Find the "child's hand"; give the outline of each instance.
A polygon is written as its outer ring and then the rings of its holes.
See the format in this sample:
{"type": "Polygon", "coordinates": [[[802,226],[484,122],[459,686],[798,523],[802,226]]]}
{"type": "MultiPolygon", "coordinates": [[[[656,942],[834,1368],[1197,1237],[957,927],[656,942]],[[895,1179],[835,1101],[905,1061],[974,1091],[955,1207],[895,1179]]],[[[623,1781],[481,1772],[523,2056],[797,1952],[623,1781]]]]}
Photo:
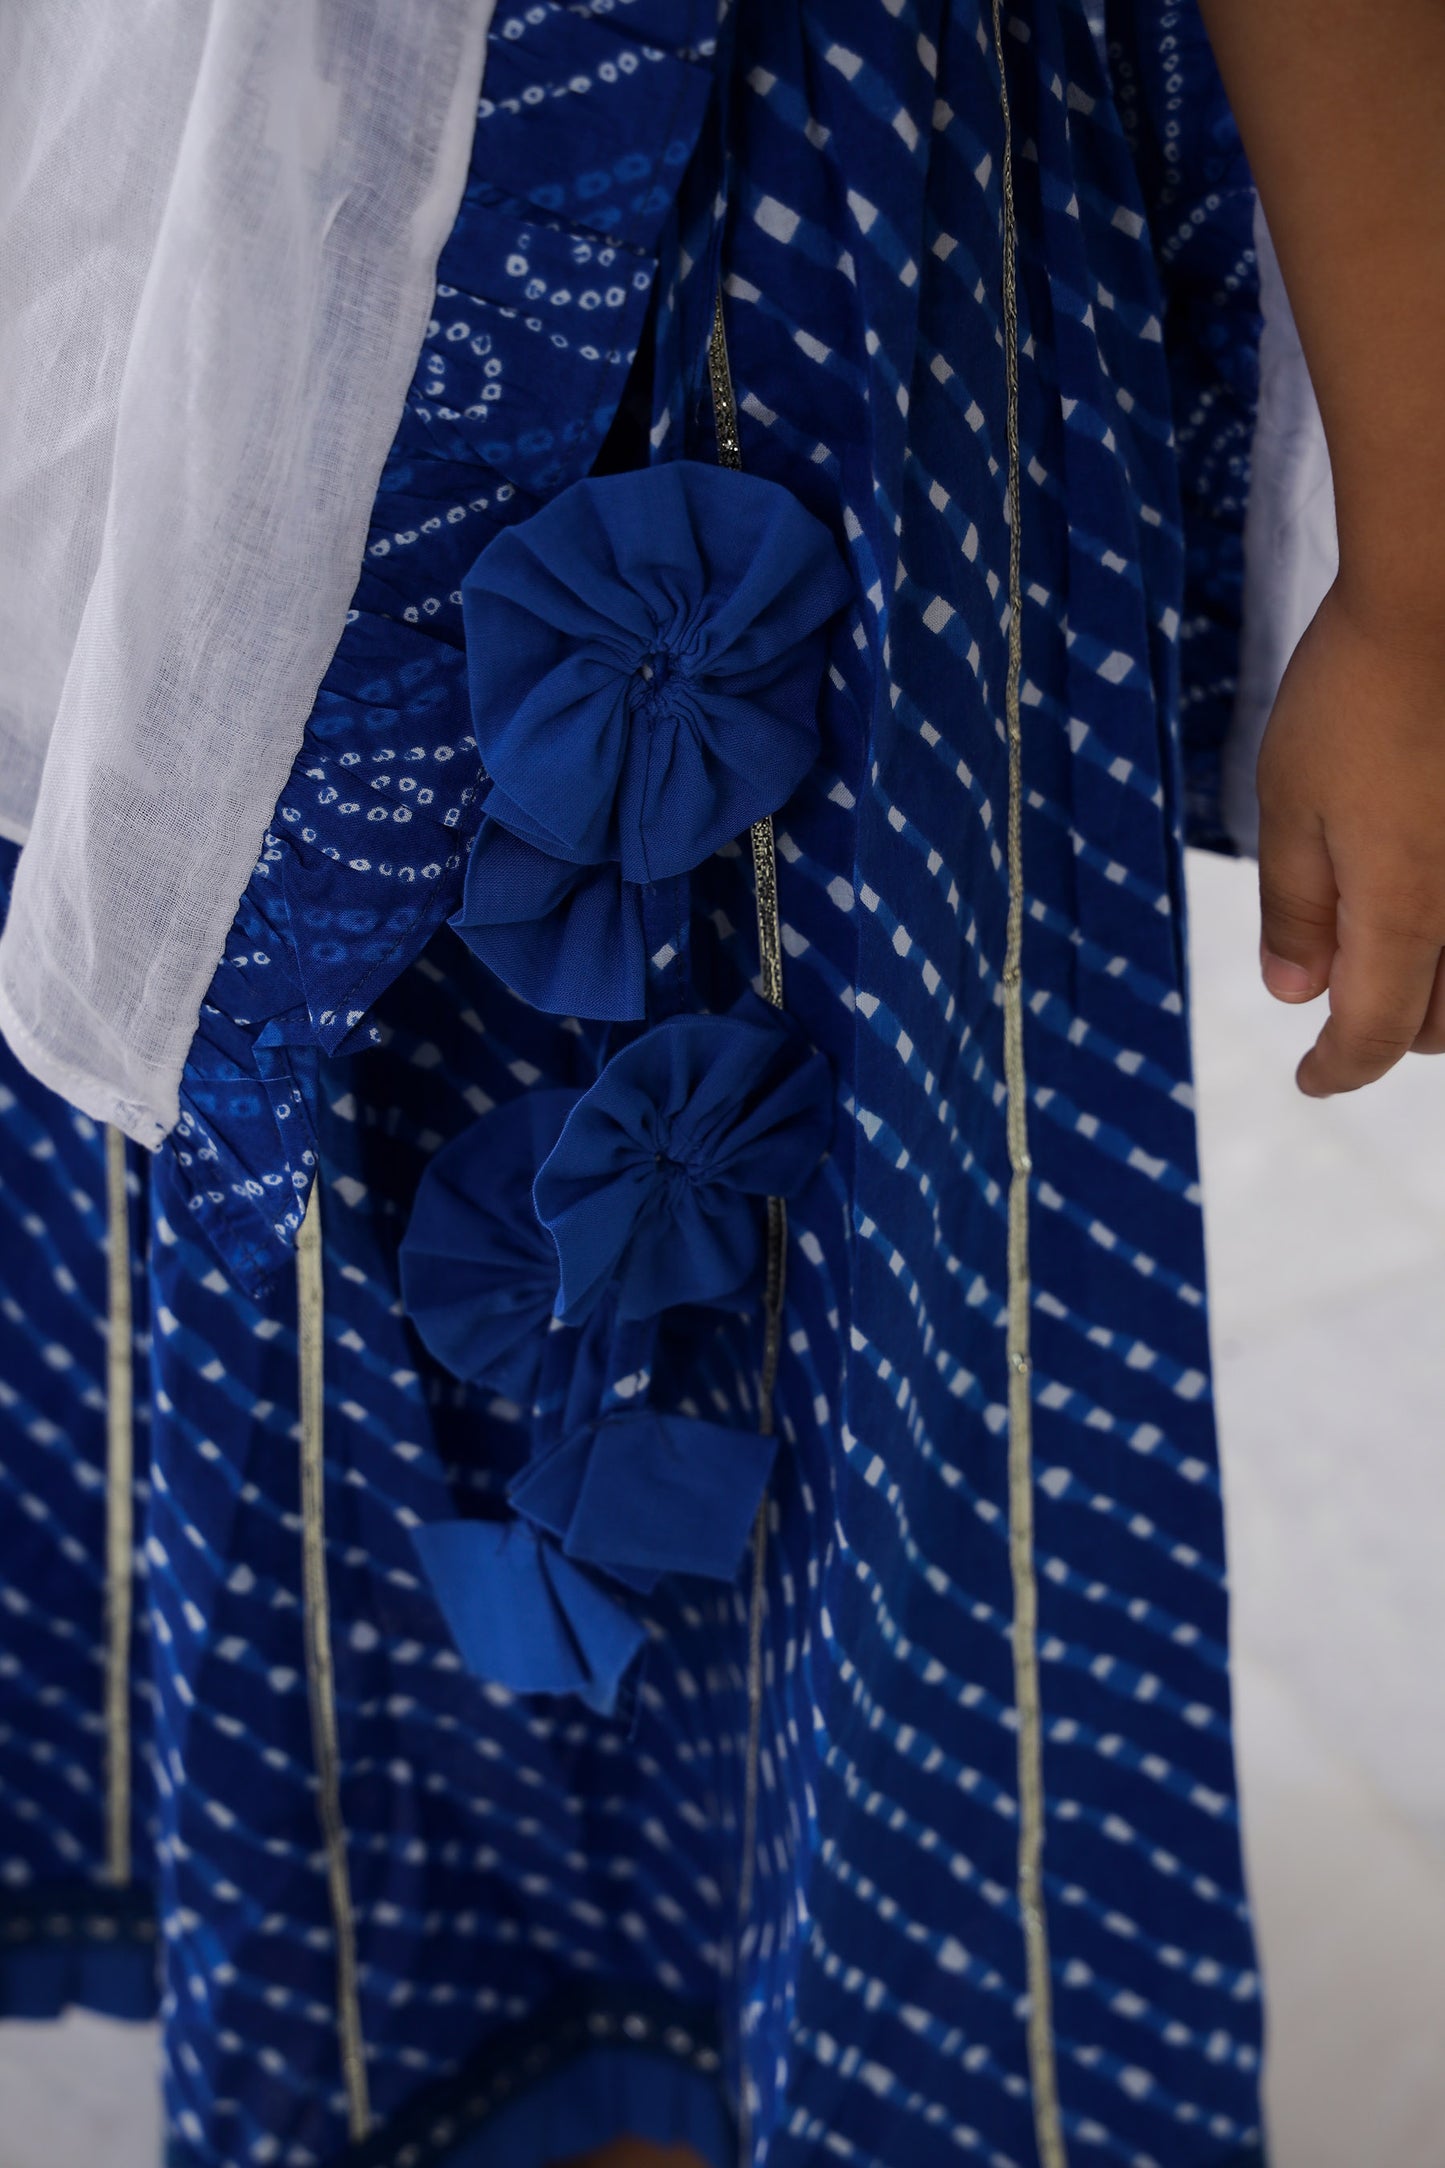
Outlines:
{"type": "Polygon", "coordinates": [[[1438,143],[1445,104],[1445,5],[1430,0],[1200,0],[1277,251],[1329,445],[1342,572],[1287,670],[1261,758],[1265,980],[1282,1000],[1305,1001],[1329,986],[1331,1018],[1299,1069],[1300,1088],[1316,1097],[1358,1087],[1385,1073],[1406,1050],[1445,1051],[1445,990],[1438,976],[1445,930],[1445,424],[1439,357],[1445,348],[1445,161],[1420,147],[1438,143]]]}
{"type": "Polygon", "coordinates": [[[1358,1088],[1380,1077],[1408,1051],[1445,1053],[1445,620],[1425,625],[1350,606],[1337,583],[1326,598],[1289,665],[1265,737],[1259,763],[1262,968],[1269,991],[1285,1002],[1307,1002],[1328,988],[1330,1017],[1297,1071],[1300,1090],[1317,1097],[1358,1088]]]}

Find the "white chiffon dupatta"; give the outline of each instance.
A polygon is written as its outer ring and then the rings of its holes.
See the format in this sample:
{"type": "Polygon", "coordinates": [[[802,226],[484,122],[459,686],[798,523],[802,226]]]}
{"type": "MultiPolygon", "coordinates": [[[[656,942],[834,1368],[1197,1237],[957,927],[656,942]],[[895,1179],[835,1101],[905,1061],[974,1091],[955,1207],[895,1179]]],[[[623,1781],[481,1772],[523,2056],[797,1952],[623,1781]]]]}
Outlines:
{"type": "Polygon", "coordinates": [[[178,1118],[177,1086],[202,1000],[347,612],[361,562],[370,508],[430,315],[437,258],[461,202],[492,0],[7,0],[0,26],[0,832],[24,843],[0,953],[0,1029],[30,1070],[85,1111],[153,1147],[178,1118]]]}

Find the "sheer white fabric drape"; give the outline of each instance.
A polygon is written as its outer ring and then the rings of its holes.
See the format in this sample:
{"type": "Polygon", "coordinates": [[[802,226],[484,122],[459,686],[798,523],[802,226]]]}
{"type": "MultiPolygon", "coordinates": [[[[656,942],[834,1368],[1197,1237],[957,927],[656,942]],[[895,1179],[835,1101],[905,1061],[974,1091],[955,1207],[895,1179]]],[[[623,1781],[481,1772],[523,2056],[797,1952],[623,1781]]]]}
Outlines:
{"type": "Polygon", "coordinates": [[[438,253],[454,219],[465,178],[492,0],[7,0],[0,8],[0,832],[26,839],[0,954],[0,1029],[33,1072],[85,1110],[153,1146],[176,1119],[178,1080],[203,995],[343,621],[362,555],[368,514],[428,318],[438,253]]]}
{"type": "Polygon", "coordinates": [[[1242,853],[1257,856],[1260,823],[1254,775],[1264,730],[1291,654],[1337,574],[1338,552],[1331,466],[1320,414],[1276,255],[1261,211],[1256,213],[1255,238],[1259,258],[1263,331],[1260,348],[1260,384],[1244,539],[1245,570],[1242,638],[1236,703],[1223,758],[1222,801],[1225,826],[1242,853]]]}

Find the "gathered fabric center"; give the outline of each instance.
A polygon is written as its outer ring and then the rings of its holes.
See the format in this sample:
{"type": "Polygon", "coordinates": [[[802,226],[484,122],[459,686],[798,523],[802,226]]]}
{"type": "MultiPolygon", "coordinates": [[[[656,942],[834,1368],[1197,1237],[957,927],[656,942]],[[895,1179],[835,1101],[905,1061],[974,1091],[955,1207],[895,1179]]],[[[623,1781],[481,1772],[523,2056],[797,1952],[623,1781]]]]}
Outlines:
{"type": "Polygon", "coordinates": [[[656,647],[646,653],[633,672],[629,689],[629,711],[652,725],[675,714],[679,704],[678,695],[689,682],[688,674],[676,655],[666,648],[656,647]]]}
{"type": "Polygon", "coordinates": [[[654,1169],[656,1177],[670,1203],[682,1191],[695,1189],[704,1178],[697,1166],[687,1158],[676,1154],[672,1148],[658,1148],[654,1154],[654,1169]]]}

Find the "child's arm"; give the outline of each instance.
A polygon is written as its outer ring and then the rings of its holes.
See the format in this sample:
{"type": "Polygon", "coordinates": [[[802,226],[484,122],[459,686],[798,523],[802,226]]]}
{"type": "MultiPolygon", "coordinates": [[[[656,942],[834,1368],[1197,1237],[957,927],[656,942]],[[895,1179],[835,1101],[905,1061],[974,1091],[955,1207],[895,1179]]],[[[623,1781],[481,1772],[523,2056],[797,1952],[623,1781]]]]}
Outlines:
{"type": "Polygon", "coordinates": [[[1340,574],[1288,667],[1260,757],[1262,938],[1265,982],[1280,999],[1305,1002],[1329,987],[1331,1016],[1298,1072],[1301,1088],[1314,1096],[1356,1088],[1384,1074],[1405,1051],[1445,1052],[1445,280],[1445,0],[1201,0],[1273,235],[1322,414],[1333,467],[1340,546],[1340,574]]]}

